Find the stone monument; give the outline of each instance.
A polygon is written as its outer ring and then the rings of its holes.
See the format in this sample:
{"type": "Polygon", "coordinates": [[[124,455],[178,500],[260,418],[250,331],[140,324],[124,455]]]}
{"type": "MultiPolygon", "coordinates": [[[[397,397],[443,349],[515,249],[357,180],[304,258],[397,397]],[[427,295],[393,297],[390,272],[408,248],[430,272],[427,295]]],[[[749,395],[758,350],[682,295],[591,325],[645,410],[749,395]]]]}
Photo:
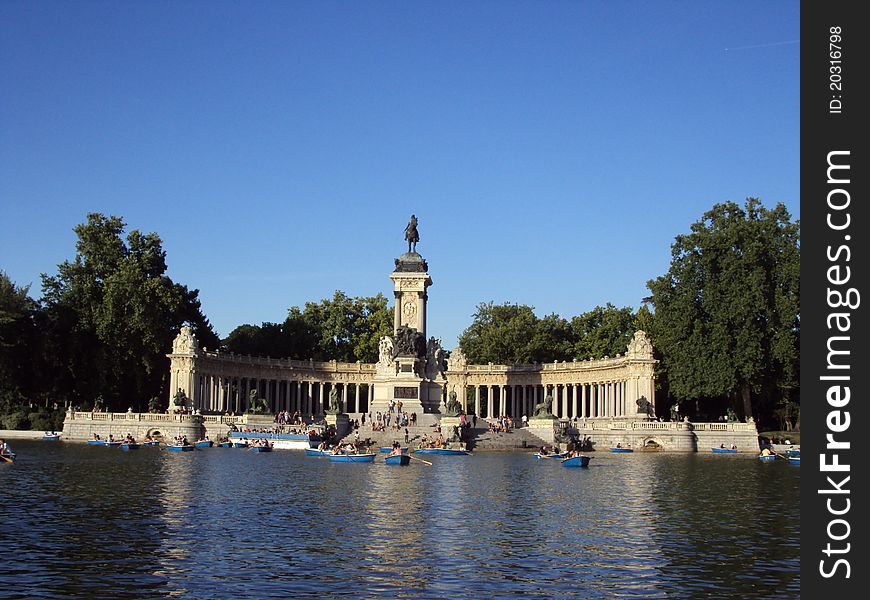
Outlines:
{"type": "Polygon", "coordinates": [[[552,413],[553,396],[548,394],[541,403],[535,405],[533,414],[528,423],[529,430],[535,435],[545,441],[552,444],[556,441],[555,434],[555,425],[558,420],[556,416],[552,413]]]}
{"type": "Polygon", "coordinates": [[[395,259],[395,267],[390,277],[394,286],[394,322],[393,337],[382,337],[379,343],[379,356],[374,381],[374,399],[370,411],[384,411],[393,400],[402,402],[402,410],[411,414],[437,413],[440,405],[445,377],[447,353],[440,347],[440,340],[432,338],[427,342],[426,333],[427,289],[433,283],[428,273],[428,264],[415,249],[420,237],[417,227],[418,223],[416,216],[412,215],[405,229],[404,235],[409,251],[395,259]]]}
{"type": "Polygon", "coordinates": [[[330,389],[328,406],[325,412],[325,420],[327,424],[335,428],[336,434],[339,438],[343,436],[349,431],[350,427],[349,416],[344,411],[343,403],[339,396],[337,387],[333,384],[330,389]]]}

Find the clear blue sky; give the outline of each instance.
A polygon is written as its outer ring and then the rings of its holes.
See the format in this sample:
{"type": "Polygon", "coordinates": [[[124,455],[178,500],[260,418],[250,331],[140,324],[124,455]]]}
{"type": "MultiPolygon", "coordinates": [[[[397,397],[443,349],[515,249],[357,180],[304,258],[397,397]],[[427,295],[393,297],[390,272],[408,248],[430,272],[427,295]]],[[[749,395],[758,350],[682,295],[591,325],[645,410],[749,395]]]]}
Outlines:
{"type": "Polygon", "coordinates": [[[671,241],[717,202],[758,196],[767,207],[781,201],[799,218],[799,2],[509,2],[150,1],[62,2],[5,0],[0,6],[0,268],[39,298],[41,272],[55,273],[57,264],[74,256],[74,228],[90,211],[122,216],[130,227],[162,236],[172,279],[199,289],[204,311],[222,337],[239,324],[284,320],[288,307],[329,297],[337,288],[351,295],[391,294],[393,259],[406,250],[402,232],[412,211],[418,217],[421,240],[416,249],[430,262],[429,331],[451,348],[481,301],[516,302],[570,318],[607,302],[636,309],[647,294],[646,281],[668,271],[671,241]]]}

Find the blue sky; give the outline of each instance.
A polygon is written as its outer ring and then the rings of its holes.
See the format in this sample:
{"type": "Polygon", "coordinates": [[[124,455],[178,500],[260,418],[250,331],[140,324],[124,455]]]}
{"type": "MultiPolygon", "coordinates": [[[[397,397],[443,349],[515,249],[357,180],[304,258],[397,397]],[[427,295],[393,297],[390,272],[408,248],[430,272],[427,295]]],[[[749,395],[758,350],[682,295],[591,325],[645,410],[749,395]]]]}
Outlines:
{"type": "Polygon", "coordinates": [[[39,298],[41,272],[55,273],[57,264],[74,256],[74,228],[90,211],[122,216],[130,227],[161,235],[172,279],[199,289],[204,311],[222,337],[239,324],[283,320],[289,307],[332,296],[335,289],[356,296],[390,293],[393,259],[406,250],[402,232],[412,211],[418,217],[421,240],[416,249],[430,262],[429,331],[451,349],[481,301],[534,305],[537,314],[577,315],[607,302],[636,309],[647,294],[646,281],[668,271],[672,239],[718,202],[758,196],[767,207],[781,201],[799,218],[799,4],[795,2],[387,2],[198,2],[85,2],[7,1],[0,6],[0,268],[39,298]]]}

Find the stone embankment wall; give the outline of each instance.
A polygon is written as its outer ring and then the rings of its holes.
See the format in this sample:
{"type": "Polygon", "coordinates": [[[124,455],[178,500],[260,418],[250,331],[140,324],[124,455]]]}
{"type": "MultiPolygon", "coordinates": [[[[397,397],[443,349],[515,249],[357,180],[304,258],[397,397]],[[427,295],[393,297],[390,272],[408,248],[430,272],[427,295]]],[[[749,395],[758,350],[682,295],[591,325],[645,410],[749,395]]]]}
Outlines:
{"type": "Polygon", "coordinates": [[[130,434],[139,441],[147,435],[160,438],[171,439],[182,434],[190,440],[199,439],[204,432],[203,417],[199,415],[187,415],[136,413],[76,413],[68,412],[65,419],[61,439],[72,441],[92,439],[95,433],[104,439],[111,435],[118,439],[130,434]]]}

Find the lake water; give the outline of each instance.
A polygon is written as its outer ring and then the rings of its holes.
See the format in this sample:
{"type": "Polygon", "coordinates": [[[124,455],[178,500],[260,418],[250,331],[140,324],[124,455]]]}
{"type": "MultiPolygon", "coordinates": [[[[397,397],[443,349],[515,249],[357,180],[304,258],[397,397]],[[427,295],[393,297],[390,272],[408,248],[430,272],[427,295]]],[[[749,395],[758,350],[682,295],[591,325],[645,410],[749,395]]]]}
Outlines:
{"type": "Polygon", "coordinates": [[[342,464],[288,450],[262,454],[240,449],[207,449],[181,453],[153,447],[132,451],[74,443],[11,440],[19,461],[0,466],[0,517],[4,567],[0,572],[0,595],[4,598],[126,596],[136,598],[312,598],[316,597],[391,598],[698,598],[799,598],[799,466],[736,455],[645,453],[619,454],[596,452],[588,469],[571,469],[521,453],[477,453],[468,457],[424,456],[433,466],[414,461],[407,467],[386,466],[381,455],[374,464],[342,464]]]}

